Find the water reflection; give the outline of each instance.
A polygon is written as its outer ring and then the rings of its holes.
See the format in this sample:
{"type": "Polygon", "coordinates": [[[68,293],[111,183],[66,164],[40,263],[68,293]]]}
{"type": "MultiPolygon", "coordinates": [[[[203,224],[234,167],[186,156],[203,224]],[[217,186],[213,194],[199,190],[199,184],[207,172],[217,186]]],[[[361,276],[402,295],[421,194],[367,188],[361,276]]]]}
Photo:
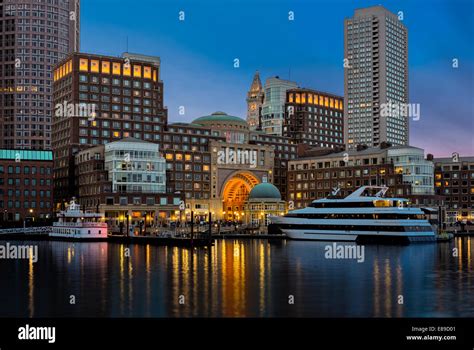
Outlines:
{"type": "Polygon", "coordinates": [[[33,317],[62,316],[122,317],[352,317],[429,317],[474,316],[472,265],[472,247],[470,238],[459,238],[449,243],[402,246],[365,246],[365,261],[325,259],[325,242],[236,240],[230,239],[219,241],[211,248],[190,249],[105,243],[35,242],[39,247],[39,262],[15,260],[0,261],[0,317],[20,316],[33,317]],[[71,296],[75,296],[76,304],[70,304],[71,296]]]}

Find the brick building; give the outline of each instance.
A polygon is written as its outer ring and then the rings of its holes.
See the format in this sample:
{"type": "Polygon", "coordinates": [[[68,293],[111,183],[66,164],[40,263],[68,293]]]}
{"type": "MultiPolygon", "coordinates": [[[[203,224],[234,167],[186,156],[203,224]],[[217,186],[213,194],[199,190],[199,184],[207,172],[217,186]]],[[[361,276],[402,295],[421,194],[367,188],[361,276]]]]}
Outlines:
{"type": "Polygon", "coordinates": [[[25,220],[36,221],[36,223],[50,219],[52,214],[53,200],[52,170],[53,166],[52,155],[52,151],[16,150],[10,150],[0,149],[0,220],[3,222],[8,222],[8,226],[14,225],[13,222],[20,224],[25,220]]]}

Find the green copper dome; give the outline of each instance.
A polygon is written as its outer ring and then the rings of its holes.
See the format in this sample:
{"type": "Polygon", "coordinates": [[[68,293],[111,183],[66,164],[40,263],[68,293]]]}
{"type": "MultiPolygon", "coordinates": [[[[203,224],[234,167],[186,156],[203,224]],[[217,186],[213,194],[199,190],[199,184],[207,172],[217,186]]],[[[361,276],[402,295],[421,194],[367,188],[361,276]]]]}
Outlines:
{"type": "Polygon", "coordinates": [[[252,189],[249,194],[249,200],[254,199],[275,199],[280,200],[281,198],[281,194],[277,187],[270,183],[261,183],[252,188],[252,189]]]}
{"type": "Polygon", "coordinates": [[[227,115],[225,112],[221,112],[219,111],[211,114],[211,115],[199,117],[193,121],[193,124],[207,123],[218,122],[230,122],[246,124],[245,120],[239,117],[227,115]]]}

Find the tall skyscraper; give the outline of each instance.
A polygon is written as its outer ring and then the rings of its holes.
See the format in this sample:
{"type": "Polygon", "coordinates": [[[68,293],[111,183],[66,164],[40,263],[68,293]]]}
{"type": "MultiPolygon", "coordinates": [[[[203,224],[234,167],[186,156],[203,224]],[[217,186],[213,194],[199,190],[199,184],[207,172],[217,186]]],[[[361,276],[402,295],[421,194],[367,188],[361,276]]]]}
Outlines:
{"type": "Polygon", "coordinates": [[[261,125],[262,123],[262,131],[267,134],[281,136],[283,131],[283,125],[285,116],[285,112],[284,108],[286,100],[286,92],[288,89],[297,88],[297,83],[290,81],[281,79],[278,77],[273,77],[266,80],[264,92],[264,100],[262,108],[261,125]]]}
{"type": "Polygon", "coordinates": [[[408,34],[406,28],[395,14],[380,6],[368,7],[370,8],[357,9],[353,17],[345,20],[344,27],[344,54],[345,62],[344,95],[345,99],[344,112],[344,135],[345,143],[349,149],[354,148],[359,144],[365,144],[374,148],[384,141],[396,145],[407,145],[409,141],[409,122],[408,117],[398,113],[393,109],[385,108],[389,104],[400,107],[408,102],[408,34]]]}
{"type": "Polygon", "coordinates": [[[43,0],[2,0],[0,4],[0,77],[0,147],[8,149],[51,149],[51,122],[53,107],[52,98],[53,66],[71,52],[79,50],[80,0],[63,0],[59,1],[43,0]]]}
{"type": "Polygon", "coordinates": [[[261,125],[261,116],[262,106],[264,98],[264,93],[259,74],[258,70],[254,76],[250,89],[247,94],[247,122],[249,125],[250,130],[255,130],[260,129],[261,125]]]}

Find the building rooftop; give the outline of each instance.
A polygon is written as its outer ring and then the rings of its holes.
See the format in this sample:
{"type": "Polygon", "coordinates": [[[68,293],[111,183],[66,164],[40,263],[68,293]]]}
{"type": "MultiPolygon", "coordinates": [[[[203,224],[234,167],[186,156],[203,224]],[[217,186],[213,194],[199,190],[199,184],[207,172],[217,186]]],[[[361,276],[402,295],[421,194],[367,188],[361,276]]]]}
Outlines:
{"type": "Polygon", "coordinates": [[[247,122],[243,119],[239,117],[229,115],[224,112],[218,111],[216,112],[215,112],[210,115],[200,117],[196,119],[191,123],[195,124],[199,124],[203,122],[207,123],[212,122],[233,122],[245,124],[247,125],[247,122]]]}
{"type": "MultiPolygon", "coordinates": [[[[454,163],[452,157],[442,157],[440,158],[435,158],[434,157],[433,162],[438,163],[454,163]]],[[[474,156],[459,156],[459,162],[474,162],[474,156]]]]}
{"type": "Polygon", "coordinates": [[[249,194],[249,200],[253,200],[272,199],[281,200],[281,194],[277,187],[270,183],[266,182],[259,184],[252,188],[252,189],[249,194]]]}
{"type": "Polygon", "coordinates": [[[154,143],[152,142],[147,141],[139,139],[137,139],[132,137],[128,137],[115,141],[109,143],[109,144],[121,142],[125,142],[142,143],[154,143]]]}
{"type": "Polygon", "coordinates": [[[53,157],[52,151],[48,151],[26,150],[16,150],[0,149],[0,160],[16,160],[20,161],[27,160],[52,161],[53,157]]]}
{"type": "Polygon", "coordinates": [[[319,156],[306,156],[300,157],[290,161],[308,160],[317,158],[318,159],[327,159],[340,157],[341,158],[347,156],[351,157],[352,156],[371,155],[383,153],[390,150],[407,149],[417,150],[424,151],[423,149],[417,147],[411,146],[392,146],[387,148],[373,147],[364,149],[357,151],[356,149],[346,150],[348,151],[334,152],[319,156]]]}

